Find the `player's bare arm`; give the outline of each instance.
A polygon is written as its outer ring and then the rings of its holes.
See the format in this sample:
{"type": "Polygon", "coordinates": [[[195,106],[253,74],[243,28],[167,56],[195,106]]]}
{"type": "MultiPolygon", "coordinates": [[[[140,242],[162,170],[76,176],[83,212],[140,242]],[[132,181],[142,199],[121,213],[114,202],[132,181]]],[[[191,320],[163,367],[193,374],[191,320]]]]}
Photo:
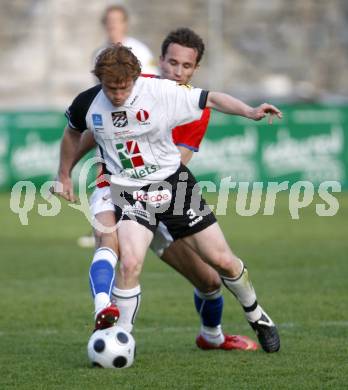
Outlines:
{"type": "Polygon", "coordinates": [[[177,146],[180,152],[181,156],[181,160],[182,164],[187,165],[193,156],[193,151],[185,147],[181,146],[177,146]]]}
{"type": "Polygon", "coordinates": [[[87,130],[82,133],[82,135],[80,139],[79,147],[76,153],[75,159],[75,163],[76,163],[84,156],[90,151],[96,147],[97,145],[95,141],[94,137],[91,131],[87,130]]]}
{"type": "Polygon", "coordinates": [[[280,110],[271,104],[265,103],[255,108],[248,105],[240,100],[229,95],[224,93],[216,92],[209,92],[207,100],[206,107],[216,109],[216,110],[227,114],[238,115],[257,121],[262,119],[268,115],[269,115],[269,123],[271,124],[275,115],[280,119],[282,118],[282,114],[280,110]]]}
{"type": "Polygon", "coordinates": [[[73,190],[73,186],[71,178],[71,173],[73,168],[77,161],[76,158],[76,152],[79,146],[81,137],[81,133],[67,126],[64,131],[60,149],[60,158],[58,174],[57,181],[63,184],[61,191],[56,188],[52,191],[68,201],[74,202],[75,198],[73,190]]]}

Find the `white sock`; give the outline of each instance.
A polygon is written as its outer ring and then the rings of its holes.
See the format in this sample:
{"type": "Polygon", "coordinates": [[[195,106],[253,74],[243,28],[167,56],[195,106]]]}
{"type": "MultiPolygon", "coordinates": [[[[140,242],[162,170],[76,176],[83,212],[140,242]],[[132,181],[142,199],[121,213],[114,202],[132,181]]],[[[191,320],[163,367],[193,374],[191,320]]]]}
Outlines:
{"type": "Polygon", "coordinates": [[[242,261],[240,260],[242,267],[242,271],[240,275],[236,278],[229,278],[221,275],[221,278],[226,288],[232,292],[238,300],[242,306],[246,317],[249,321],[254,322],[260,319],[262,312],[262,308],[258,305],[255,291],[249,279],[248,272],[242,261]]]}
{"type": "Polygon", "coordinates": [[[202,325],[201,326],[201,330],[200,334],[204,337],[204,339],[210,343],[215,345],[219,345],[223,343],[225,338],[222,332],[221,324],[215,327],[209,327],[202,325]]]}
{"type": "Polygon", "coordinates": [[[112,291],[112,301],[116,304],[120,311],[120,316],[118,320],[117,325],[123,327],[126,331],[130,332],[132,331],[136,316],[139,309],[140,304],[141,300],[141,289],[139,285],[131,289],[121,289],[114,287],[112,291]]]}
{"type": "Polygon", "coordinates": [[[108,294],[102,292],[97,294],[96,294],[94,299],[95,311],[95,317],[96,317],[98,313],[106,307],[110,305],[110,298],[108,294]]]}

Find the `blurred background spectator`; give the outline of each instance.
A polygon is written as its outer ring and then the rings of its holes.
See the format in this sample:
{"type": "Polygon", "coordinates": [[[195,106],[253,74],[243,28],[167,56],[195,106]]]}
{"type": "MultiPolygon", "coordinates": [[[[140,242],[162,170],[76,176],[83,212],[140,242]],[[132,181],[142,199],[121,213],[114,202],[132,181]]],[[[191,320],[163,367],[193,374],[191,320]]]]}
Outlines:
{"type": "Polygon", "coordinates": [[[139,60],[142,66],[142,73],[154,74],[157,73],[156,62],[150,49],[143,43],[137,39],[127,35],[128,33],[129,14],[125,7],[121,5],[111,5],[106,8],[102,17],[102,24],[104,27],[106,33],[107,41],[105,45],[97,50],[95,57],[105,48],[111,44],[121,43],[126,46],[130,47],[139,60]]]}
{"type": "MultiPolygon", "coordinates": [[[[14,0],[2,3],[0,42],[1,47],[0,70],[0,107],[7,108],[65,107],[76,93],[92,84],[90,57],[105,38],[100,21],[107,6],[118,4],[125,6],[131,15],[131,36],[140,37],[144,44],[152,49],[158,59],[161,39],[172,29],[181,26],[188,26],[198,32],[207,44],[206,58],[194,83],[205,88],[221,89],[244,99],[257,101],[272,98],[273,100],[291,102],[295,101],[346,102],[348,97],[348,2],[341,0],[292,0],[270,0],[266,1],[246,0],[176,0],[175,4],[169,0],[129,0],[115,3],[104,0],[95,2],[58,0],[14,0]]],[[[111,41],[113,36],[125,36],[127,25],[120,12],[112,12],[105,20],[105,26],[111,41]],[[113,27],[116,19],[121,22],[118,28],[113,27]]],[[[126,38],[125,43],[135,48],[137,44],[126,38]]]]}
{"type": "Polygon", "coordinates": [[[152,64],[151,53],[158,59],[162,40],[168,32],[179,27],[190,27],[202,37],[206,45],[206,52],[199,71],[192,81],[194,85],[211,90],[222,90],[255,105],[267,100],[284,107],[284,120],[265,131],[256,126],[214,114],[200,151],[190,166],[200,180],[216,180],[229,175],[240,181],[297,180],[309,180],[317,185],[325,180],[338,180],[348,189],[348,116],[346,108],[348,104],[348,1],[340,0],[233,0],[149,0],[99,1],[89,2],[78,0],[13,0],[2,2],[0,17],[0,90],[0,190],[10,188],[15,182],[24,178],[40,183],[55,176],[59,149],[59,140],[65,123],[64,110],[75,96],[95,83],[91,71],[97,48],[119,40],[133,48],[142,61],[146,73],[148,63],[152,64]],[[140,38],[141,42],[128,37],[128,27],[132,37],[140,38]],[[129,21],[124,9],[130,14],[129,21]]]}

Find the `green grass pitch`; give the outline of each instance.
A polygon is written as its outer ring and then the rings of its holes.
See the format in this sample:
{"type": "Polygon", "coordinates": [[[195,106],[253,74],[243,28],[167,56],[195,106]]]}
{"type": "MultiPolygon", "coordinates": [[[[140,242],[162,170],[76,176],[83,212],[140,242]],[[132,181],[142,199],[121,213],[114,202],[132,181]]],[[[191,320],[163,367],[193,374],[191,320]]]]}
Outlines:
{"type": "MultiPolygon", "coordinates": [[[[218,218],[233,249],[247,264],[260,302],[279,325],[282,346],[280,353],[207,351],[198,350],[193,343],[199,328],[198,317],[193,307],[192,288],[185,280],[151,254],[147,257],[142,277],[143,298],[134,333],[137,344],[137,360],[132,368],[119,371],[90,368],[86,355],[86,345],[92,329],[92,304],[89,293],[88,270],[93,251],[77,247],[76,238],[88,231],[87,222],[80,213],[66,206],[58,217],[40,217],[34,209],[29,215],[29,226],[21,226],[18,217],[9,210],[9,194],[0,195],[1,229],[0,288],[0,389],[242,389],[335,389],[348,387],[348,241],[347,233],[348,193],[339,195],[340,209],[335,217],[318,217],[313,206],[300,211],[300,220],[292,220],[289,214],[286,193],[278,198],[275,216],[240,217],[233,210],[233,198],[228,216],[218,218]]],[[[255,337],[245,320],[239,306],[228,292],[224,289],[225,303],[223,326],[226,332],[244,334],[255,337]]]]}

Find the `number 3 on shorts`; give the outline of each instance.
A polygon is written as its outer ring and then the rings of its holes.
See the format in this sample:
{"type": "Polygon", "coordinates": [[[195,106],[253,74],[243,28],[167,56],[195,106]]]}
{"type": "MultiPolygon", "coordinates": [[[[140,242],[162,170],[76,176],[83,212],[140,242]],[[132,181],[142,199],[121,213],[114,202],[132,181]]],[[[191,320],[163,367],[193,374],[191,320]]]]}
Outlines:
{"type": "Polygon", "coordinates": [[[188,211],[187,209],[187,214],[190,220],[193,220],[197,215],[193,209],[191,207],[188,211]]]}

